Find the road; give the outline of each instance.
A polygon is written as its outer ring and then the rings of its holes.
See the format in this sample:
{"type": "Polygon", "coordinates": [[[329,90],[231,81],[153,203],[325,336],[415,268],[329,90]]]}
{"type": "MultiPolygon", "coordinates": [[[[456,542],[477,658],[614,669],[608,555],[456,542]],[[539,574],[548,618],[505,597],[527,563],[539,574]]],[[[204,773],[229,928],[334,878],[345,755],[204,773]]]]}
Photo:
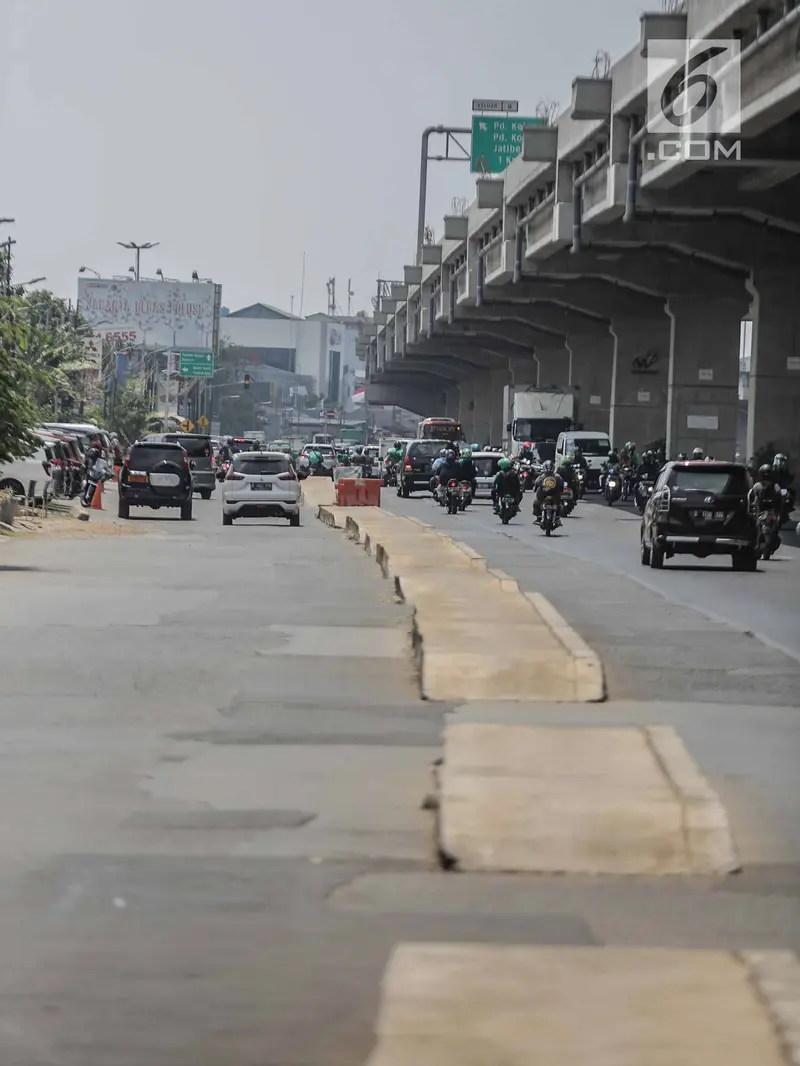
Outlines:
{"type": "MultiPolygon", "coordinates": [[[[419,701],[408,648],[409,615],[369,557],[305,513],[301,529],[274,522],[244,522],[222,529],[218,500],[196,502],[193,523],[143,513],[127,535],[0,541],[0,756],[0,938],[5,962],[0,979],[0,1064],[17,1066],[354,1066],[369,1055],[381,976],[393,945],[403,941],[482,941],[542,944],[615,944],[800,948],[800,815],[795,785],[798,716],[792,708],[677,704],[657,715],[647,705],[595,705],[581,711],[541,710],[562,722],[590,713],[594,722],[684,714],[688,742],[715,780],[737,780],[749,799],[731,811],[748,868],[730,881],[470,876],[442,872],[433,851],[432,814],[422,809],[447,707],[419,701]],[[782,832],[764,836],[754,817],[761,803],[782,832]],[[730,735],[719,741],[722,718],[730,722],[730,735]]],[[[521,526],[498,538],[489,516],[476,510],[454,520],[464,535],[527,552],[555,586],[586,570],[600,574],[598,590],[614,587],[618,612],[641,610],[631,589],[659,596],[605,566],[569,555],[583,526],[631,536],[629,521],[588,506],[561,541],[546,545],[521,526]]],[[[696,624],[691,637],[698,655],[717,655],[718,631],[696,624]]],[[[713,574],[708,581],[768,583],[772,576],[713,574]]],[[[410,512],[437,517],[422,499],[401,505],[410,512]]],[[[508,548],[496,557],[510,569],[508,548]]]]}
{"type": "Polygon", "coordinates": [[[525,590],[541,591],[605,658],[611,698],[652,699],[677,698],[741,703],[797,705],[800,701],[800,550],[788,543],[755,574],[732,572],[729,559],[672,559],[661,572],[642,567],[639,558],[639,516],[633,508],[605,506],[596,496],[588,496],[549,540],[531,522],[532,497],[526,494],[521,513],[505,528],[493,514],[490,501],[477,500],[465,513],[450,517],[424,493],[403,501],[393,490],[383,490],[383,505],[396,513],[415,516],[467,542],[496,566],[515,576],[525,590]]]}

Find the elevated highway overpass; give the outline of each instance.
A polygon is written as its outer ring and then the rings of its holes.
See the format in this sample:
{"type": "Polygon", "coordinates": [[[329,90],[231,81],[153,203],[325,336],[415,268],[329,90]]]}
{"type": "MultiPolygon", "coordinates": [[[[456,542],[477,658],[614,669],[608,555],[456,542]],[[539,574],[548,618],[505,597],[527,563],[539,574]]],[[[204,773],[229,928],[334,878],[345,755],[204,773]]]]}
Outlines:
{"type": "Polygon", "coordinates": [[[478,178],[475,200],[466,215],[445,217],[442,240],[422,247],[360,338],[368,369],[367,400],[461,418],[469,437],[500,443],[503,386],[510,383],[572,385],[579,390],[585,428],[608,429],[617,445],[630,437],[642,444],[665,436],[670,454],[700,446],[718,457],[732,456],[738,446],[749,454],[768,442],[797,455],[800,447],[800,8],[793,0],[688,0],[684,13],[643,13],[638,43],[602,78],[574,78],[570,106],[552,126],[525,128],[521,153],[500,177],[478,178]],[[682,40],[693,56],[701,38],[734,41],[734,60],[717,75],[724,93],[734,70],[741,83],[741,105],[717,137],[660,133],[648,107],[648,59],[668,40],[682,40]],[[745,440],[738,434],[740,330],[744,317],[754,321],[745,440]]]}

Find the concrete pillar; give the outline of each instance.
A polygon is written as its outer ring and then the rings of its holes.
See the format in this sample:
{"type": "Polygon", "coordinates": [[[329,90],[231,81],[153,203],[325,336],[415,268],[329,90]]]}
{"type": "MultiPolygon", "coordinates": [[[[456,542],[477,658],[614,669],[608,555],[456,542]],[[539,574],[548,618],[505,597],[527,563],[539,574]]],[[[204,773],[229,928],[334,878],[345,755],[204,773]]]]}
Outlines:
{"type": "Polygon", "coordinates": [[[457,385],[444,391],[444,407],[443,416],[459,420],[459,414],[460,394],[457,385]]]}
{"type": "Polygon", "coordinates": [[[612,387],[609,424],[609,434],[615,447],[620,448],[629,440],[634,440],[640,450],[651,443],[666,439],[668,383],[671,337],[671,320],[665,314],[642,319],[627,317],[613,319],[611,328],[614,344],[612,387]]]}
{"type": "Polygon", "coordinates": [[[566,346],[549,348],[538,347],[534,354],[534,366],[538,371],[538,384],[543,387],[550,386],[569,386],[569,353],[566,346]]]}
{"type": "MultiPolygon", "coordinates": [[[[491,433],[493,404],[492,394],[494,371],[487,371],[479,373],[461,386],[462,394],[467,401],[467,419],[462,415],[461,421],[464,434],[470,444],[475,440],[483,446],[488,443],[491,433]]],[[[502,388],[500,388],[500,405],[502,409],[502,388]]]]}
{"type": "Polygon", "coordinates": [[[535,384],[537,367],[532,354],[530,356],[520,357],[510,357],[508,360],[508,368],[510,373],[511,379],[510,383],[517,385],[530,385],[535,384]]]}
{"type": "Polygon", "coordinates": [[[800,460],[800,280],[796,268],[790,267],[779,272],[757,269],[754,273],[753,331],[748,396],[746,455],[750,456],[766,444],[771,443],[775,450],[790,454],[795,468],[800,460]]]}
{"type": "Polygon", "coordinates": [[[472,379],[462,382],[458,385],[459,399],[459,405],[458,420],[461,424],[464,435],[469,440],[473,439],[474,414],[475,402],[474,398],[475,392],[473,378],[472,379]]]}
{"type": "Polygon", "coordinates": [[[571,335],[566,339],[571,359],[571,384],[577,389],[579,404],[578,420],[585,430],[595,430],[605,433],[609,432],[614,353],[614,339],[609,332],[606,336],[598,335],[571,335]]]}
{"type": "Polygon", "coordinates": [[[671,457],[699,446],[716,458],[732,460],[736,451],[739,383],[739,358],[741,322],[749,310],[750,300],[744,292],[741,299],[695,296],[670,298],[667,311],[672,320],[667,422],[667,454],[671,457]]]}

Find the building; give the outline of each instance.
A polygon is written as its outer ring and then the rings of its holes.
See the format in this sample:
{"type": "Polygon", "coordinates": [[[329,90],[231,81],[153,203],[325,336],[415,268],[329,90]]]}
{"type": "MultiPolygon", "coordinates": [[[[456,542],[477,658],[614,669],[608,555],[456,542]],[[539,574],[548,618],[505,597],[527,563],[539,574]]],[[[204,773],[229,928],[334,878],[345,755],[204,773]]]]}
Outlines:
{"type": "Polygon", "coordinates": [[[241,364],[250,368],[257,379],[269,380],[270,368],[295,376],[295,386],[305,388],[306,394],[319,397],[327,407],[351,411],[354,405],[352,398],[362,378],[363,367],[355,352],[356,340],[363,317],[332,316],[321,313],[302,318],[264,303],[258,303],[231,312],[220,318],[220,339],[241,352],[241,364]]]}

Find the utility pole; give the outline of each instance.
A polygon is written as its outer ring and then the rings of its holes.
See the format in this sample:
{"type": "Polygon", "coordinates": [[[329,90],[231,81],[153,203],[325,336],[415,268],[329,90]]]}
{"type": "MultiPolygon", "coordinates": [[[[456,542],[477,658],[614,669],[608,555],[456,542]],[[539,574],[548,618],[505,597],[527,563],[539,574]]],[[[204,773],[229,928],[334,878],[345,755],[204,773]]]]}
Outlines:
{"type": "Polygon", "coordinates": [[[335,317],[336,313],[336,294],[335,296],[336,281],[335,277],[330,277],[326,283],[326,287],[328,295],[328,308],[327,312],[330,317],[335,317]]]}
{"type": "Polygon", "coordinates": [[[4,281],[4,291],[6,296],[10,297],[12,294],[12,246],[18,242],[9,236],[5,242],[1,246],[4,250],[4,264],[3,262],[5,276],[4,281]]]}
{"type": "Polygon", "coordinates": [[[292,294],[290,296],[290,312],[293,316],[293,312],[295,296],[296,295],[292,294]]]}
{"type": "Polygon", "coordinates": [[[347,316],[350,317],[351,315],[352,297],[354,296],[354,292],[351,285],[352,279],[348,279],[347,304],[347,316]]]}
{"type": "Polygon", "coordinates": [[[135,254],[134,276],[136,281],[140,281],[140,254],[142,250],[148,250],[158,246],[160,242],[149,242],[138,244],[132,241],[127,243],[118,241],[117,244],[129,250],[134,250],[135,254]]]}

